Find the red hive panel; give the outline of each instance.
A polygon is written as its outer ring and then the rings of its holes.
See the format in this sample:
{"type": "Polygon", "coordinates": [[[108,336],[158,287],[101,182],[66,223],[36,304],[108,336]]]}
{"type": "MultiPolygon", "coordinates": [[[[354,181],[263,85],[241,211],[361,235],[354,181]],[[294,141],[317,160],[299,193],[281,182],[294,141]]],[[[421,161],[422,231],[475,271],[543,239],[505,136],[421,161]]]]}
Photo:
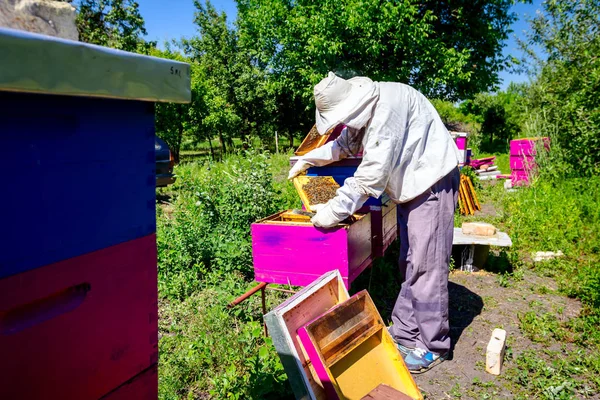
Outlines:
{"type": "Polygon", "coordinates": [[[0,387],[0,399],[98,399],[134,377],[157,362],[157,282],[155,234],[147,236],[19,274],[0,280],[0,374],[3,383],[0,387]]]}
{"type": "Polygon", "coordinates": [[[158,396],[158,381],[157,366],[156,364],[147,370],[141,373],[132,379],[102,398],[101,400],[155,400],[158,396]]]}

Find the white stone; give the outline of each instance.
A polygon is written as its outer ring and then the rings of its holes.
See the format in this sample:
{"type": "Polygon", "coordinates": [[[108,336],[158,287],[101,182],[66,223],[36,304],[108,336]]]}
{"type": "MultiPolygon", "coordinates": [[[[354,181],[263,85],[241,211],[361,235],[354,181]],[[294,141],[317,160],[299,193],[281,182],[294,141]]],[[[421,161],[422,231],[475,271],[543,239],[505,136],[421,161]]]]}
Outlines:
{"type": "Polygon", "coordinates": [[[496,375],[500,375],[505,351],[506,331],[502,329],[494,329],[490,340],[487,347],[486,356],[486,371],[491,374],[496,375]]]}
{"type": "Polygon", "coordinates": [[[533,253],[533,261],[536,262],[544,261],[560,257],[561,257],[565,254],[560,250],[556,252],[547,251],[549,252],[544,252],[540,251],[533,253]]]}

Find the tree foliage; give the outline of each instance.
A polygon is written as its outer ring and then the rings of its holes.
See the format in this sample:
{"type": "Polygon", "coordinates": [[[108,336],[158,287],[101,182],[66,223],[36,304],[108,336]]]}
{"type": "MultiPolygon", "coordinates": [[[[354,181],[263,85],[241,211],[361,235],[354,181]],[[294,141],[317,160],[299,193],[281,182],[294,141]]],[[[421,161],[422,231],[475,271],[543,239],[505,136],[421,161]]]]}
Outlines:
{"type": "Polygon", "coordinates": [[[530,63],[535,69],[535,81],[528,89],[525,106],[527,112],[530,116],[526,125],[526,134],[551,137],[554,156],[560,159],[565,172],[577,175],[592,175],[600,173],[600,90],[600,0],[549,0],[544,3],[544,10],[530,21],[531,29],[524,47],[530,54],[530,63]],[[542,48],[543,54],[535,54],[534,48],[542,48]]]}
{"type": "Polygon", "coordinates": [[[203,2],[196,0],[194,4],[197,10],[194,19],[199,35],[183,42],[183,47],[187,55],[201,66],[205,74],[207,92],[205,97],[208,111],[203,120],[204,126],[218,135],[222,149],[226,151],[233,146],[232,137],[240,137],[246,147],[252,137],[264,138],[272,126],[274,103],[272,93],[268,86],[267,71],[252,64],[250,56],[246,48],[240,45],[237,29],[229,25],[225,13],[219,13],[209,1],[203,2]]]}
{"type": "Polygon", "coordinates": [[[499,151],[508,151],[509,141],[519,135],[521,127],[522,111],[521,105],[522,99],[522,87],[513,84],[505,91],[500,91],[493,93],[480,93],[475,96],[474,99],[463,102],[460,106],[461,110],[466,113],[475,116],[476,121],[481,124],[481,131],[482,139],[480,145],[481,150],[490,152],[499,151]]]}
{"type": "Polygon", "coordinates": [[[306,0],[237,0],[241,38],[252,51],[258,62],[274,73],[279,84],[309,103],[314,85],[331,70],[344,76],[363,75],[382,81],[398,81],[411,84],[429,96],[454,100],[469,97],[480,91],[493,88],[498,82],[497,74],[504,62],[501,51],[514,17],[509,11],[512,0],[473,1],[459,0],[441,2],[404,0],[382,2],[378,0],[348,0],[315,2],[306,0]]]}
{"type": "Polygon", "coordinates": [[[143,41],[143,37],[147,34],[144,21],[139,11],[139,4],[132,0],[80,0],[75,3],[78,12],[76,21],[81,41],[127,51],[147,53],[156,43],[143,41]]]}

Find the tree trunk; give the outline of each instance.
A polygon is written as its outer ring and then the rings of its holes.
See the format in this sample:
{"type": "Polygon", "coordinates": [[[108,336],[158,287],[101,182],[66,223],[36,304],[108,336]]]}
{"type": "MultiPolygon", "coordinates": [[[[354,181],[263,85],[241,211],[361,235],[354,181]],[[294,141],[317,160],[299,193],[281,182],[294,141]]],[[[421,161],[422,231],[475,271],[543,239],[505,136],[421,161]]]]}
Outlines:
{"type": "Polygon", "coordinates": [[[223,154],[227,152],[225,139],[224,138],[222,132],[223,131],[219,131],[219,138],[221,145],[221,151],[220,158],[222,159],[223,154]]]}
{"type": "Polygon", "coordinates": [[[171,149],[172,151],[173,156],[175,164],[179,164],[180,160],[180,152],[183,134],[183,125],[179,123],[178,130],[177,141],[176,145],[176,149],[171,149]]]}
{"type": "Polygon", "coordinates": [[[247,142],[247,136],[244,128],[240,132],[240,138],[242,142],[242,146],[243,150],[247,150],[249,146],[247,142]]]}
{"type": "Polygon", "coordinates": [[[294,139],[293,131],[291,130],[290,129],[289,133],[290,149],[294,149],[293,139],[294,139]]]}
{"type": "Polygon", "coordinates": [[[210,151],[212,160],[215,161],[216,161],[214,149],[212,145],[212,139],[210,136],[208,139],[210,151]]]}

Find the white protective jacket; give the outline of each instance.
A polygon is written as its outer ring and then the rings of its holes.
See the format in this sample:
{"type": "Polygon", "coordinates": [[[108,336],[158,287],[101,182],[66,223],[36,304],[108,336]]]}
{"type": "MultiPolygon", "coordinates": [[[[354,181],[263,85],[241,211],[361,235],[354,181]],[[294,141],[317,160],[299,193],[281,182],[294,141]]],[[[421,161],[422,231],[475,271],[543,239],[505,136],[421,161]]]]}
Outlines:
{"type": "MultiPolygon", "coordinates": [[[[355,154],[362,148],[363,159],[353,177],[347,178],[335,197],[319,210],[313,221],[317,226],[331,227],[356,212],[370,196],[377,198],[385,191],[395,203],[408,202],[426,191],[438,181],[457,167],[459,160],[459,152],[451,136],[445,127],[433,105],[420,93],[411,87],[400,83],[374,82],[378,89],[378,98],[373,108],[370,103],[367,108],[372,115],[364,130],[345,129],[337,139],[308,153],[299,160],[297,170],[305,169],[311,166],[322,166],[355,154]]],[[[352,127],[353,120],[341,121],[352,127]]],[[[365,99],[370,102],[374,99],[365,99]]]]}

